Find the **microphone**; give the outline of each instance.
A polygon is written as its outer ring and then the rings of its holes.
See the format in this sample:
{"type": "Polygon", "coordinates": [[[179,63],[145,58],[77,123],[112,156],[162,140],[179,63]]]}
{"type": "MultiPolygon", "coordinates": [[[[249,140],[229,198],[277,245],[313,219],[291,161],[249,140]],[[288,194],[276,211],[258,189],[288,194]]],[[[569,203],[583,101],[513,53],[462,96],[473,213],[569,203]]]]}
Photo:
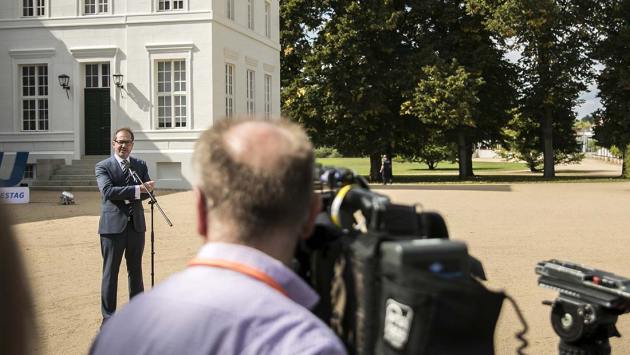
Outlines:
{"type": "Polygon", "coordinates": [[[136,177],[137,175],[135,171],[132,166],[132,165],[128,160],[124,165],[125,168],[129,170],[130,174],[133,179],[135,183],[137,179],[136,177]]]}

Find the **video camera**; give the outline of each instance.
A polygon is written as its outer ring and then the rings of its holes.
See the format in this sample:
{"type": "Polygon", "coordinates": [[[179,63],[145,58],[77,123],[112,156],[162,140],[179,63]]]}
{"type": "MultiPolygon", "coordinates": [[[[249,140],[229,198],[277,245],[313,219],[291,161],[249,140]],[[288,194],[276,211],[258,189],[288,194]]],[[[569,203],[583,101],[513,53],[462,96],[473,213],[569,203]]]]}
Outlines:
{"type": "Polygon", "coordinates": [[[450,240],[444,219],[437,212],[423,211],[420,205],[411,206],[394,204],[385,196],[370,191],[365,179],[349,170],[318,166],[315,171],[316,187],[324,202],[324,208],[318,217],[313,235],[298,246],[295,255],[295,270],[319,293],[321,300],[314,312],[336,332],[345,344],[349,354],[371,355],[432,354],[494,354],[494,331],[505,294],[487,290],[477,279],[486,280],[481,263],[469,255],[466,244],[450,240]]]}
{"type": "Polygon", "coordinates": [[[547,301],[543,303],[552,306],[551,321],[553,329],[560,337],[559,354],[574,354],[595,355],[611,353],[609,338],[613,336],[620,336],[615,324],[619,315],[630,312],[630,280],[607,272],[572,263],[555,260],[550,260],[537,263],[536,274],[541,275],[538,281],[539,286],[556,291],[560,293],[554,302],[547,301]]]}

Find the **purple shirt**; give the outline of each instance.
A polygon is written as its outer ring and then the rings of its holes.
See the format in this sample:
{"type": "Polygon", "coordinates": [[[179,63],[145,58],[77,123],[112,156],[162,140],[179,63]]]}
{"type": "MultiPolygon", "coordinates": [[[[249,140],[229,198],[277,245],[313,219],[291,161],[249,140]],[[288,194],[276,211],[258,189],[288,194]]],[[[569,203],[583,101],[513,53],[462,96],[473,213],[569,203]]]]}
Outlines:
{"type": "Polygon", "coordinates": [[[267,274],[283,287],[288,297],[261,281],[236,271],[221,268],[204,266],[194,266],[172,276],[152,290],[136,297],[116,313],[102,328],[91,348],[90,354],[222,354],[262,355],[267,354],[346,354],[344,347],[330,328],[309,311],[318,301],[318,296],[300,277],[279,261],[255,249],[240,245],[224,243],[208,243],[202,247],[197,256],[201,258],[216,258],[233,261],[251,266],[267,274]]]}

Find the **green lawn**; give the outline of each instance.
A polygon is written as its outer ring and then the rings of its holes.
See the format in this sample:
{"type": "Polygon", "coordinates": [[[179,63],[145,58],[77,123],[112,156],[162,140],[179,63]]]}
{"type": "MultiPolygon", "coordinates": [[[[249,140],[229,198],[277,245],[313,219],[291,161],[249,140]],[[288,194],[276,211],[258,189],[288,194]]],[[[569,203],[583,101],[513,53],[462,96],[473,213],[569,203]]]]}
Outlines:
{"type": "MultiPolygon", "coordinates": [[[[552,178],[543,178],[541,174],[526,175],[520,174],[487,174],[474,176],[464,181],[458,180],[458,164],[440,163],[436,170],[429,170],[426,164],[416,163],[401,163],[393,162],[394,184],[470,184],[523,183],[554,182],[617,182],[630,180],[616,177],[604,177],[577,175],[571,176],[559,176],[552,178]]],[[[369,158],[321,158],[316,161],[325,166],[331,166],[339,168],[345,168],[356,171],[360,175],[368,177],[369,173],[369,158]]],[[[475,173],[487,173],[513,171],[523,171],[527,174],[528,168],[522,163],[500,162],[473,162],[473,169],[475,173]]]]}
{"type": "MultiPolygon", "coordinates": [[[[429,170],[427,165],[423,163],[401,163],[393,162],[393,172],[395,176],[402,175],[437,174],[454,173],[458,173],[458,165],[445,162],[439,163],[435,170],[429,170]]],[[[368,175],[370,167],[369,162],[369,158],[319,158],[316,162],[326,166],[332,166],[341,168],[345,168],[356,171],[359,175],[368,175]]],[[[528,170],[525,164],[521,163],[505,162],[473,162],[473,170],[476,172],[488,172],[511,171],[528,170]]]]}

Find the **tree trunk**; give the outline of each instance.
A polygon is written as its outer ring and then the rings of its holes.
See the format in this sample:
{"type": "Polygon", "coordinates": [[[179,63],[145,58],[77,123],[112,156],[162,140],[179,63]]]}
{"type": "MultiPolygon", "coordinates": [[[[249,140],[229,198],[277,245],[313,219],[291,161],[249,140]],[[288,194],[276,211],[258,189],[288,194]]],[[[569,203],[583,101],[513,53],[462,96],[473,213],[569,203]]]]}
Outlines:
{"type": "Polygon", "coordinates": [[[624,178],[630,178],[630,146],[629,144],[623,152],[622,171],[621,177],[624,178]]]}
{"type": "Polygon", "coordinates": [[[543,177],[548,178],[555,177],[554,157],[553,142],[553,136],[552,113],[550,107],[545,107],[545,115],[543,121],[543,128],[544,150],[544,170],[543,177]]]}
{"type": "Polygon", "coordinates": [[[466,168],[467,166],[467,176],[470,177],[475,176],[473,170],[473,164],[472,159],[474,152],[472,144],[468,144],[466,149],[467,155],[467,159],[468,157],[466,168]]]}
{"type": "Polygon", "coordinates": [[[463,180],[467,179],[467,161],[466,142],[463,128],[459,128],[457,132],[457,141],[459,165],[459,180],[463,180]]]}
{"type": "Polygon", "coordinates": [[[382,163],[382,158],[380,154],[371,154],[370,157],[370,182],[376,183],[381,181],[381,177],[380,170],[382,163]]]}

